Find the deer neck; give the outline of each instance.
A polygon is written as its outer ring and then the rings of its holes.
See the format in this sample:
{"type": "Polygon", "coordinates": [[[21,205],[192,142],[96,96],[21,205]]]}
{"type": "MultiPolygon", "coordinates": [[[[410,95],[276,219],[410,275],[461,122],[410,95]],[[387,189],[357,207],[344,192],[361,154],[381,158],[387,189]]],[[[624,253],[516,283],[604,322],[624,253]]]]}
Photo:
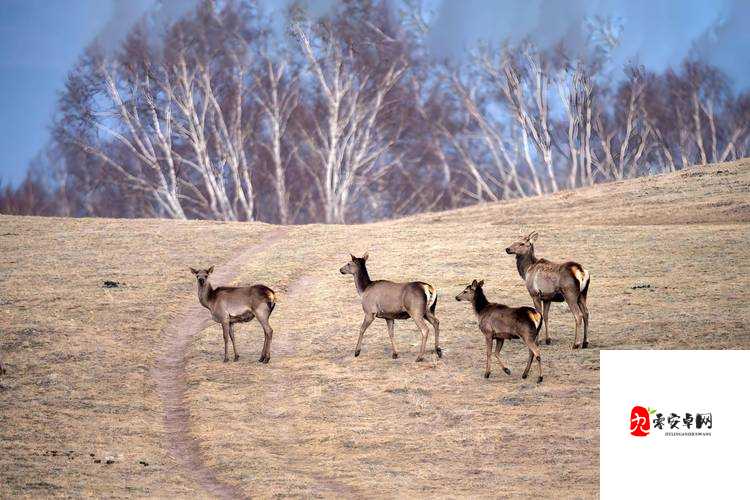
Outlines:
{"type": "Polygon", "coordinates": [[[533,247],[532,245],[531,251],[524,255],[516,255],[516,263],[518,271],[521,277],[525,279],[528,271],[538,260],[535,256],[533,247]]]}
{"type": "Polygon", "coordinates": [[[199,285],[198,290],[198,294],[199,302],[205,307],[210,310],[211,309],[212,301],[213,289],[210,283],[207,280],[204,285],[199,285]]]}
{"type": "Polygon", "coordinates": [[[489,302],[481,288],[478,288],[475,292],[472,300],[472,304],[476,314],[478,315],[488,306],[489,302]]]}
{"type": "Polygon", "coordinates": [[[372,282],[369,276],[369,273],[364,265],[361,270],[354,275],[355,279],[355,284],[359,295],[362,295],[366,289],[372,282]]]}

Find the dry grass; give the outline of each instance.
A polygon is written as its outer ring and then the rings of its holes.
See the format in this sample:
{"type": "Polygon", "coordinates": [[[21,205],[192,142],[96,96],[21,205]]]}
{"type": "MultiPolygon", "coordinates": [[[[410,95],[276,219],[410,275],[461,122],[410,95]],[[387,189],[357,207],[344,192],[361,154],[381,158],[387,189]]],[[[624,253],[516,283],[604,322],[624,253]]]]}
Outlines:
{"type": "MultiPolygon", "coordinates": [[[[220,327],[211,325],[190,346],[187,369],[190,433],[200,444],[203,459],[220,479],[254,496],[598,496],[598,348],[750,348],[750,292],[748,255],[750,212],[750,162],[744,161],[544,197],[367,225],[289,227],[285,236],[244,263],[235,282],[269,284],[280,296],[271,322],[276,332],[269,366],[256,363],[263,337],[257,322],[239,327],[240,362],[222,364],[220,327]],[[542,346],[544,383],[519,379],[527,354],[518,342],[506,343],[503,352],[512,377],[494,367],[491,379],[482,379],[484,342],[468,305],[452,299],[471,278],[485,278],[489,299],[516,305],[532,305],[511,258],[502,251],[522,227],[539,229],[538,253],[551,259],[577,259],[591,271],[592,349],[572,352],[573,319],[565,306],[552,306],[552,346],[542,346]],[[397,321],[396,335],[401,357],[392,361],[384,322],[378,319],[367,332],[361,357],[352,357],[362,313],[351,277],[337,273],[350,251],[360,253],[370,249],[369,270],[373,278],[424,279],[439,288],[438,314],[445,357],[415,364],[418,333],[411,321],[397,321]]],[[[271,231],[267,225],[196,222],[82,220],[0,217],[0,347],[10,372],[0,383],[0,495],[189,496],[198,486],[170,455],[163,438],[162,408],[150,373],[166,340],[161,337],[164,327],[195,299],[194,283],[186,265],[221,264],[271,231]],[[119,289],[101,288],[106,279],[127,283],[119,289]],[[113,456],[112,465],[93,460],[113,456]]]]}

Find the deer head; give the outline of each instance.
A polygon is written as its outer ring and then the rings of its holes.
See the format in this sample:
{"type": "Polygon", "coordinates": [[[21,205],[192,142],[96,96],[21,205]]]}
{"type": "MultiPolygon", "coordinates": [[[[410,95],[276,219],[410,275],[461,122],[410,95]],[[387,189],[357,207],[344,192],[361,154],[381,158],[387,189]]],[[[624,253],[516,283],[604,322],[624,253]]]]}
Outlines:
{"type": "Polygon", "coordinates": [[[356,257],[350,253],[351,261],[347,263],[347,264],[340,268],[340,274],[351,274],[355,275],[363,269],[367,260],[369,256],[367,252],[360,258],[356,257]]]}
{"type": "Polygon", "coordinates": [[[199,286],[204,286],[207,281],[209,276],[214,270],[214,265],[209,268],[204,270],[197,270],[191,267],[190,266],[190,271],[196,276],[199,286]]]}
{"type": "Polygon", "coordinates": [[[478,289],[481,289],[484,284],[484,280],[478,281],[475,278],[472,283],[465,288],[460,294],[454,298],[458,301],[473,301],[476,293],[478,289]]]}
{"type": "Polygon", "coordinates": [[[522,236],[520,240],[513,243],[505,249],[508,254],[525,255],[533,251],[533,245],[539,235],[538,231],[534,231],[528,235],[524,237],[522,236]]]}

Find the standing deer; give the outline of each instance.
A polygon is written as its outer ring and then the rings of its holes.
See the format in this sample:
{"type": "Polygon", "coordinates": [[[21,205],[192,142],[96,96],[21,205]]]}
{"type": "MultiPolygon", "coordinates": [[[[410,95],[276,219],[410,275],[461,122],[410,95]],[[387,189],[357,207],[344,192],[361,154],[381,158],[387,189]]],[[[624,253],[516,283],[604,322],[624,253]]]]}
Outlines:
{"type": "Polygon", "coordinates": [[[198,285],[198,296],[200,303],[210,311],[214,321],[221,324],[223,330],[224,346],[224,362],[228,362],[228,342],[231,338],[235,361],[239,360],[239,356],[236,349],[233,325],[240,322],[248,322],[255,318],[259,321],[263,329],[265,337],[262,353],[258,361],[267,364],[270,360],[270,353],[273,331],[269,323],[269,318],[275,306],[275,293],[265,285],[259,285],[239,287],[219,287],[214,289],[208,281],[208,277],[215,270],[213,266],[205,270],[190,269],[197,279],[198,285]]]}
{"type": "Polygon", "coordinates": [[[478,318],[480,331],[484,334],[486,346],[486,367],[484,377],[489,379],[491,368],[492,342],[496,341],[495,357],[506,374],[510,375],[511,371],[504,364],[500,356],[500,352],[505,340],[521,338],[529,350],[529,358],[525,369],[522,375],[523,379],[527,378],[532,362],[535,358],[538,364],[539,374],[537,382],[541,383],[543,379],[541,365],[540,350],[537,342],[537,338],[542,324],[542,315],[535,309],[528,307],[511,307],[496,303],[489,302],[483,290],[484,281],[473,280],[456,298],[457,301],[470,301],[478,318]]]}
{"type": "Polygon", "coordinates": [[[439,345],[439,322],[435,314],[437,295],[434,287],[428,283],[420,282],[397,283],[385,280],[371,281],[366,266],[368,252],[360,259],[351,254],[351,261],[339,269],[341,274],[353,274],[357,291],[361,297],[364,315],[354,356],[359,356],[365,331],[369,327],[376,317],[385,319],[392,347],[392,358],[398,358],[398,353],[394,339],[394,320],[412,318],[421,332],[422,340],[417,362],[423,361],[429,331],[426,322],[430,323],[433,327],[435,332],[435,351],[438,357],[442,358],[442,351],[439,345]]]}
{"type": "Polygon", "coordinates": [[[542,312],[545,329],[545,341],[547,345],[551,343],[548,331],[549,310],[551,302],[567,302],[576,322],[573,349],[588,348],[587,334],[588,330],[589,316],[586,301],[590,280],[589,272],[576,262],[555,263],[544,259],[538,259],[534,254],[534,243],[538,237],[538,232],[535,231],[506,248],[507,254],[515,254],[517,269],[525,284],[537,310],[542,312]],[[579,331],[582,321],[584,326],[583,342],[579,344],[579,331]]]}

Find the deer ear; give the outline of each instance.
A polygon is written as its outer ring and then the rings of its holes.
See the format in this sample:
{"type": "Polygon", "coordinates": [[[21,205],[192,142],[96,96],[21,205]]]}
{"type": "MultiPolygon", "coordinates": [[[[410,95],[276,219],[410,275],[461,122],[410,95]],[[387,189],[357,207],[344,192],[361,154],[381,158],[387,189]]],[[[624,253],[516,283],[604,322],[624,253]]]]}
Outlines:
{"type": "Polygon", "coordinates": [[[481,288],[484,284],[484,280],[482,280],[477,283],[477,286],[481,288]]]}
{"type": "Polygon", "coordinates": [[[350,252],[350,256],[352,261],[356,261],[356,257],[352,254],[350,252]]]}
{"type": "Polygon", "coordinates": [[[538,237],[539,235],[540,234],[536,231],[533,231],[527,238],[527,239],[529,242],[530,243],[534,243],[538,237]]]}
{"type": "Polygon", "coordinates": [[[214,266],[212,265],[211,267],[207,269],[207,273],[210,274],[214,271],[214,266]]]}
{"type": "Polygon", "coordinates": [[[478,280],[474,279],[471,284],[472,287],[476,287],[477,285],[477,281],[478,280]]]}
{"type": "Polygon", "coordinates": [[[199,271],[191,267],[189,267],[190,271],[194,274],[197,275],[199,271]]]}
{"type": "Polygon", "coordinates": [[[367,261],[369,257],[369,252],[365,252],[365,253],[362,258],[365,261],[367,261]]]}

